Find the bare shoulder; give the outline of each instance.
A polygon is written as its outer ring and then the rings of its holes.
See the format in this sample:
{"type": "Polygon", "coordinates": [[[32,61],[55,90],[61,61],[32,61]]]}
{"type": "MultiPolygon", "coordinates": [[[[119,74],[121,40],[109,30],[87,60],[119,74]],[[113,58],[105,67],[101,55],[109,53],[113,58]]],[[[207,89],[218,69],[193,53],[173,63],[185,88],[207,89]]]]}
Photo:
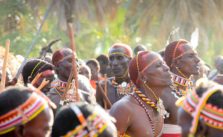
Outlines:
{"type": "Polygon", "coordinates": [[[116,114],[116,113],[120,115],[120,113],[125,114],[123,113],[127,114],[131,114],[132,108],[131,106],[132,102],[130,100],[130,96],[126,96],[124,97],[112,105],[111,110],[110,108],[110,113],[111,115],[116,114]]]}
{"type": "Polygon", "coordinates": [[[110,110],[110,112],[109,112],[111,116],[112,116],[116,119],[116,123],[115,124],[120,134],[125,133],[130,126],[132,122],[132,114],[134,113],[131,111],[135,109],[131,108],[132,105],[131,104],[132,102],[130,100],[130,96],[126,96],[124,97],[120,100],[114,104],[113,105],[110,110]]]}

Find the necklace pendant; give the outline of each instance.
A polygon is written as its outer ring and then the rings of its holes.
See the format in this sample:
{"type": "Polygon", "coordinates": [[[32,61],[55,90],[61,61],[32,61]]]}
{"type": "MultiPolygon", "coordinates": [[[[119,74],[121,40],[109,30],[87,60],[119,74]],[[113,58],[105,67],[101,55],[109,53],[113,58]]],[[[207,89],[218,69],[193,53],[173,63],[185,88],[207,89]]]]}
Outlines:
{"type": "Polygon", "coordinates": [[[169,113],[165,110],[165,108],[163,104],[163,101],[159,98],[158,102],[157,103],[157,110],[159,113],[164,119],[169,117],[169,113]]]}

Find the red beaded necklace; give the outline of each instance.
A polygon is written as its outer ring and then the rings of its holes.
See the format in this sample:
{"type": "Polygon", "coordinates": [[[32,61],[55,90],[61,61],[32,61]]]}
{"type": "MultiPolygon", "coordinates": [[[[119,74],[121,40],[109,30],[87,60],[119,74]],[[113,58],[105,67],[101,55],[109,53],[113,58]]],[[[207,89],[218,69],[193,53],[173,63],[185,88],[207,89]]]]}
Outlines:
{"type": "MultiPolygon", "coordinates": [[[[153,122],[152,121],[151,117],[149,113],[149,111],[146,107],[142,101],[139,97],[132,93],[133,94],[128,94],[131,95],[134,99],[135,97],[135,99],[140,105],[144,110],[145,111],[150,123],[151,123],[152,133],[153,131],[153,136],[155,136],[155,126],[153,122]]],[[[151,104],[150,106],[152,107],[151,104]]]]}

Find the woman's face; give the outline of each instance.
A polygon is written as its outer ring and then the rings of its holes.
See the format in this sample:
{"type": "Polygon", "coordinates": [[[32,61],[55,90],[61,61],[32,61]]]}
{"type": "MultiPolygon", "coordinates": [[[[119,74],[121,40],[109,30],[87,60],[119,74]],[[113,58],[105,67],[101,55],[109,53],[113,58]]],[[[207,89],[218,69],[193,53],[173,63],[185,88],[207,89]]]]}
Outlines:
{"type": "Polygon", "coordinates": [[[144,76],[144,80],[146,80],[149,85],[152,86],[167,86],[172,84],[171,76],[169,68],[166,64],[161,57],[161,56],[156,53],[151,53],[151,54],[147,56],[146,63],[149,64],[152,62],[153,62],[149,67],[142,72],[144,76]]]}
{"type": "Polygon", "coordinates": [[[35,118],[31,121],[24,125],[23,131],[22,133],[22,137],[49,137],[50,135],[51,130],[53,123],[53,113],[51,109],[48,108],[46,109],[42,112],[35,118]]]}
{"type": "Polygon", "coordinates": [[[124,49],[120,47],[121,48],[112,48],[109,53],[110,54],[109,57],[109,63],[112,71],[114,75],[118,77],[123,77],[121,76],[125,75],[126,71],[128,71],[128,67],[130,59],[130,58],[127,57],[121,54],[114,54],[117,53],[121,53],[125,54],[124,49]]]}
{"type": "Polygon", "coordinates": [[[185,55],[183,55],[176,60],[178,60],[178,64],[177,66],[180,70],[183,73],[189,75],[198,75],[199,73],[199,64],[200,60],[197,54],[197,52],[196,52],[188,45],[184,45],[183,50],[184,48],[184,52],[183,54],[185,55]]]}

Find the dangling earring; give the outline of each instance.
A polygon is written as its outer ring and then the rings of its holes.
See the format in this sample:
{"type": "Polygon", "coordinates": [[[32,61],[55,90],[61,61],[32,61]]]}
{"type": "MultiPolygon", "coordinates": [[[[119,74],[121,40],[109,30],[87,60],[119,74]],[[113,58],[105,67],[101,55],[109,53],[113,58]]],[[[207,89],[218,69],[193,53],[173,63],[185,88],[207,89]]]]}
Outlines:
{"type": "Polygon", "coordinates": [[[145,84],[148,82],[145,80],[142,82],[145,84]]]}

